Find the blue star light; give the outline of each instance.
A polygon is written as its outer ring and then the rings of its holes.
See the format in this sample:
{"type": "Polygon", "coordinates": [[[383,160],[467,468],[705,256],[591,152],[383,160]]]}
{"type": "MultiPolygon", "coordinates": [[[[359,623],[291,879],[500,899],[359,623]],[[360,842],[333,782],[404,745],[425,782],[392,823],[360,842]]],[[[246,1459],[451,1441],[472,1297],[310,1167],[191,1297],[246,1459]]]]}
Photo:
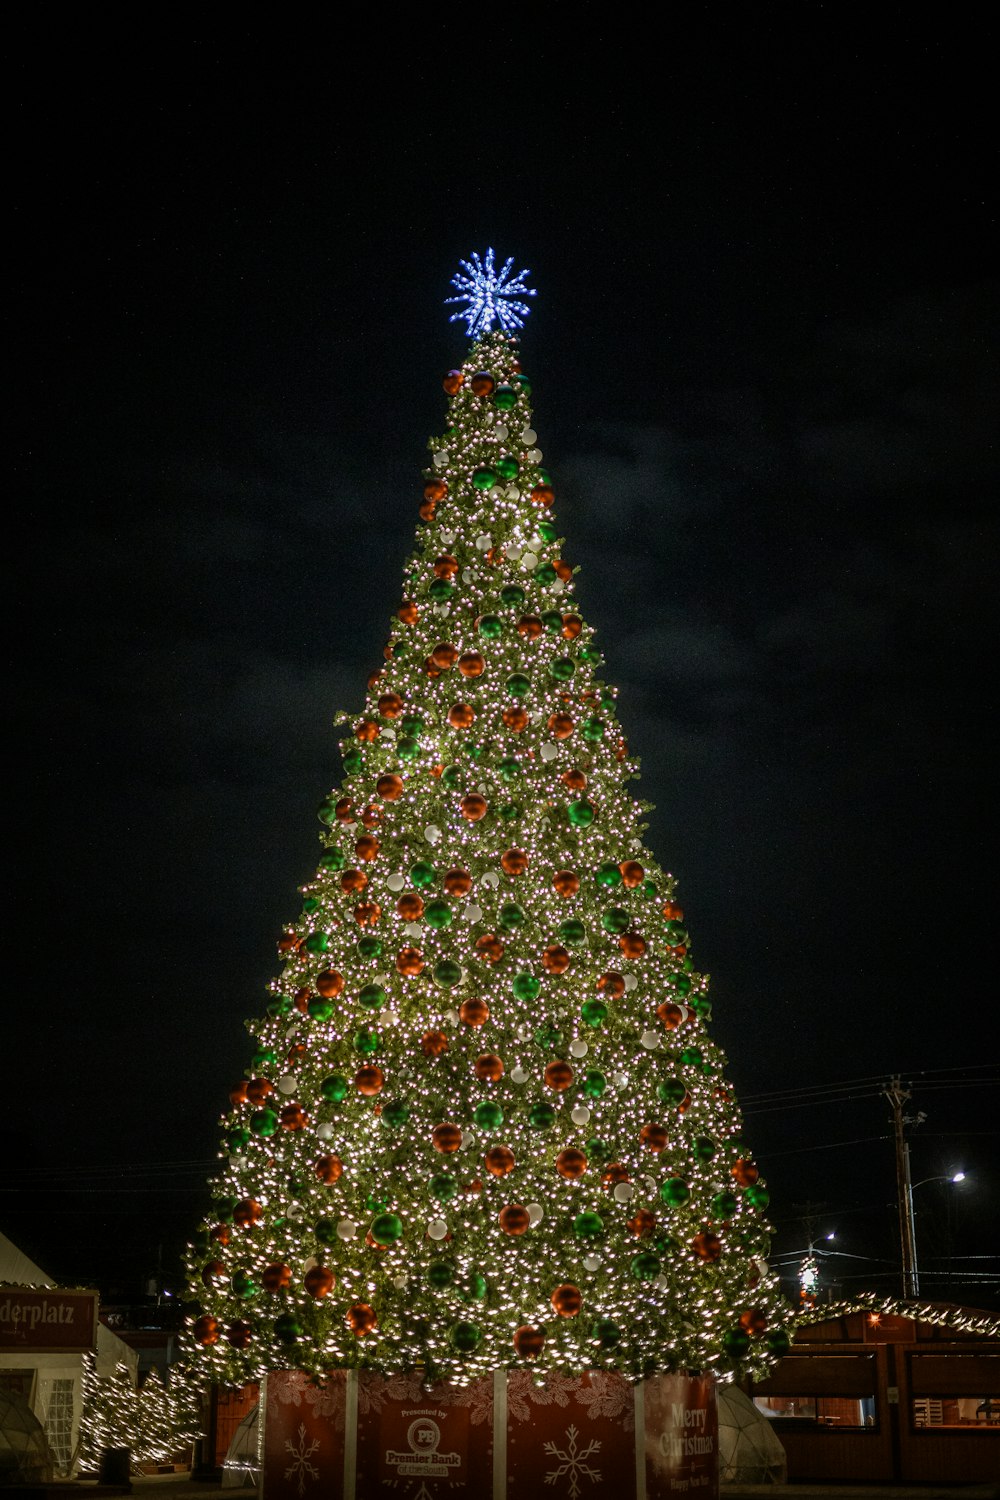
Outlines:
{"type": "Polygon", "coordinates": [[[510,278],[514,257],[509,257],[498,274],[495,270],[493,249],[488,248],[484,260],[474,251],[470,261],[460,261],[461,271],[453,277],[450,283],[460,294],[444,300],[446,304],[466,304],[462,310],[452,314],[449,321],[466,320],[468,337],[474,339],[488,334],[495,322],[508,334],[522,326],[530,310],[521,297],[537,295],[535,290],[525,287],[524,278],[530,273],[525,269],[510,278]]]}

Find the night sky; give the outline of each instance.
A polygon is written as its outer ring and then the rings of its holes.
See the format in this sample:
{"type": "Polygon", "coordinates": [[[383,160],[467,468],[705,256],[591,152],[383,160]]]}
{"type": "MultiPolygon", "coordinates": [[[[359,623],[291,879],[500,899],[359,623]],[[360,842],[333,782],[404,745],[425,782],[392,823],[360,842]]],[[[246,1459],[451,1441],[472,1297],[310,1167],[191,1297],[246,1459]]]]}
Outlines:
{"type": "Polygon", "coordinates": [[[778,1261],[833,1229],[844,1252],[823,1274],[842,1291],[897,1290],[893,1150],[880,1082],[900,1070],[928,1120],[912,1133],[915,1180],[968,1171],[960,1187],[929,1181],[916,1191],[923,1292],[997,1306],[998,1097],[990,659],[995,638],[995,172],[984,123],[987,46],[963,8],[925,30],[909,8],[806,5],[661,7],[657,32],[586,6],[505,15],[432,11],[406,36],[383,18],[346,36],[37,34],[12,70],[17,116],[7,184],[13,215],[14,478],[10,493],[10,870],[14,873],[3,1033],[8,1120],[0,1227],[58,1278],[128,1294],[162,1261],[167,1277],[202,1211],[221,1109],[248,1056],[242,1018],[261,1013],[279,933],[316,865],[319,799],[342,777],[333,713],[359,711],[401,592],[430,437],[445,425],[441,375],[464,356],[464,334],[442,305],[459,258],[489,245],[530,269],[535,298],[522,353],[582,613],[595,625],[653,814],[647,841],[678,878],[699,967],[713,975],[714,1022],[771,1189],[778,1261]]]}

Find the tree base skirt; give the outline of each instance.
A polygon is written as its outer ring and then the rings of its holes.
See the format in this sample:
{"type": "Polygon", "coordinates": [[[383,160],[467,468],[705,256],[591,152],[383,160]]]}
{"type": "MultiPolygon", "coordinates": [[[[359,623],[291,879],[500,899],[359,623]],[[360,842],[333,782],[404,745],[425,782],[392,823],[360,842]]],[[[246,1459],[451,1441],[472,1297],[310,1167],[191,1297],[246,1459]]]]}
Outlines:
{"type": "Polygon", "coordinates": [[[298,1371],[270,1372],[263,1385],[262,1500],[482,1500],[582,1499],[675,1500],[682,1496],[718,1500],[718,1429],[713,1378],[657,1375],[635,1386],[620,1376],[603,1372],[541,1378],[520,1370],[496,1372],[464,1388],[441,1386],[425,1391],[418,1373],[390,1377],[337,1370],[318,1386],[298,1371]]]}

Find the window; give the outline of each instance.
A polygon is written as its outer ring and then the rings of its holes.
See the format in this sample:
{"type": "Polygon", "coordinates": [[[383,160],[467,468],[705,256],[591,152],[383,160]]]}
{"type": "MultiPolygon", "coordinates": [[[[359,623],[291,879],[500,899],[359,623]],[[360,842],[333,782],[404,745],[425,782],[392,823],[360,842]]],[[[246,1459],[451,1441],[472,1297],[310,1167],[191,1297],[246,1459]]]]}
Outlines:
{"type": "Polygon", "coordinates": [[[72,1467],[73,1391],[74,1383],[73,1379],[54,1379],[46,1413],[45,1431],[56,1467],[63,1473],[68,1473],[72,1467]]]}
{"type": "Polygon", "coordinates": [[[918,1429],[964,1429],[994,1430],[1000,1433],[1000,1396],[971,1397],[961,1396],[921,1396],[912,1398],[912,1425],[918,1429]]]}
{"type": "Polygon", "coordinates": [[[873,1430],[876,1424],[875,1400],[873,1396],[854,1397],[834,1396],[769,1394],[754,1397],[756,1407],[772,1422],[776,1430],[812,1427],[819,1427],[842,1431],[873,1430]]]}

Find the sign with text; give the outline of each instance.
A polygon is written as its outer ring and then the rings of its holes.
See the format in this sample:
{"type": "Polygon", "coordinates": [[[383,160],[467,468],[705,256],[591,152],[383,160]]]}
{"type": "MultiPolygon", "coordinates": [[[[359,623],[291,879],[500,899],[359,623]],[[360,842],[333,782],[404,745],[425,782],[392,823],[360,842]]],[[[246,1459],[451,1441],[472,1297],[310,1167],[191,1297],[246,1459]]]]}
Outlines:
{"type": "Polygon", "coordinates": [[[0,1288],[0,1353],[80,1353],[94,1350],[96,1346],[98,1295],[96,1291],[71,1291],[52,1288],[9,1288],[0,1288]]]}
{"type": "Polygon", "coordinates": [[[642,1389],[644,1416],[647,1500],[670,1500],[682,1496],[693,1496],[700,1500],[713,1500],[718,1494],[718,1417],[714,1383],[711,1377],[692,1377],[659,1375],[644,1382],[642,1389]]]}

